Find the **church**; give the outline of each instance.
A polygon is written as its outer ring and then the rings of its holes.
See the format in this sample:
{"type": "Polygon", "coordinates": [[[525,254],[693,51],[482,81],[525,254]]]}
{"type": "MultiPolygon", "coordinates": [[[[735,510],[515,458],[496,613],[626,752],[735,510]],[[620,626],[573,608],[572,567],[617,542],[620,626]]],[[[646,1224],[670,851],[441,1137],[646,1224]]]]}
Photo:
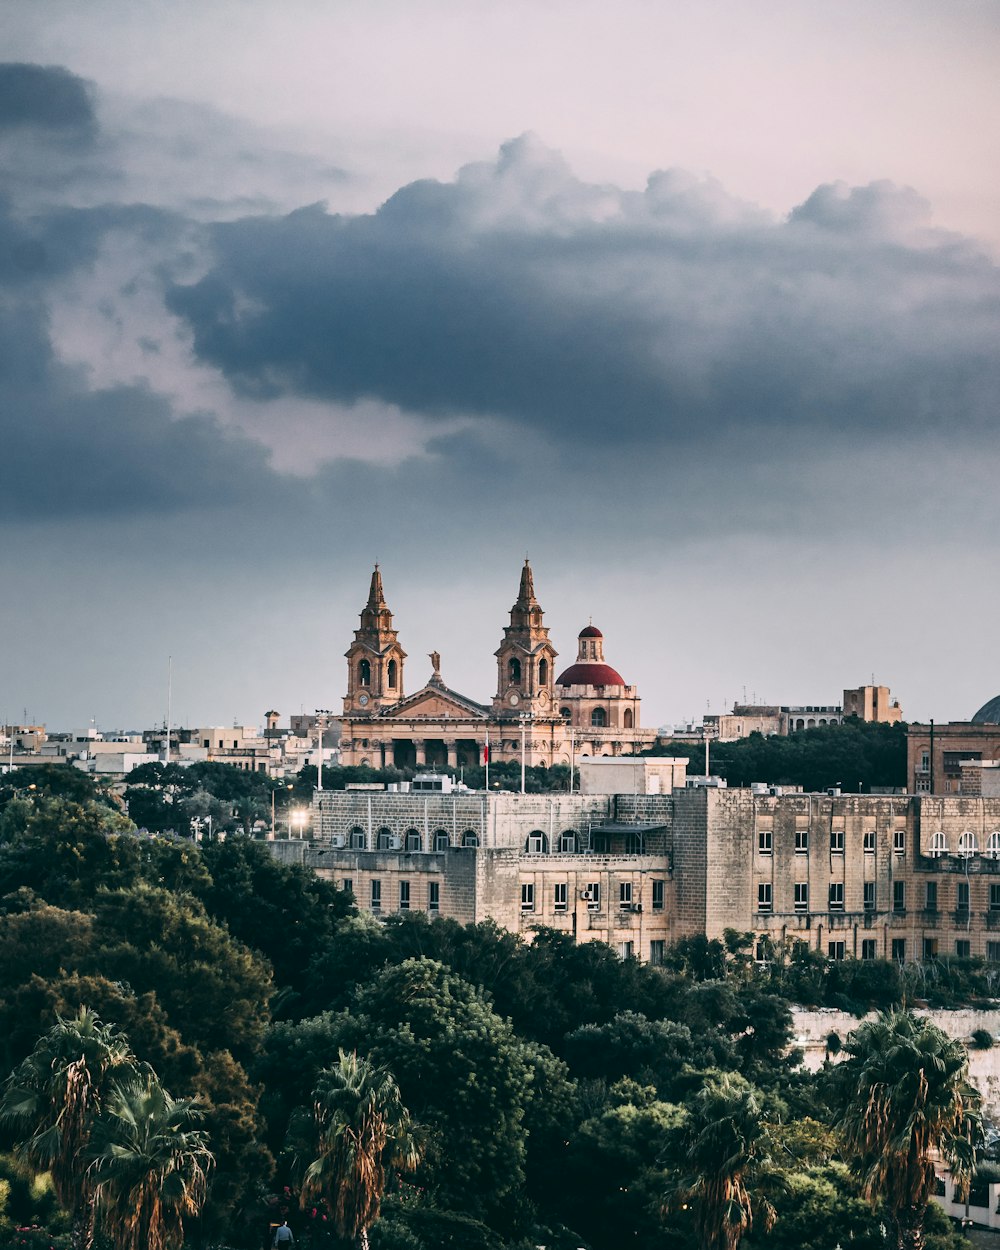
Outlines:
{"type": "Polygon", "coordinates": [[[522,569],[518,593],[497,650],[497,687],[490,704],[478,702],[446,686],[440,674],[440,655],[431,652],[432,673],[426,684],[408,696],[404,678],[406,658],[385,597],[380,568],[375,565],[368,597],[347,658],[347,688],[340,725],[340,762],[346,765],[411,768],[459,768],[480,765],[488,742],[491,761],[522,761],[531,766],[573,765],[582,757],[631,755],[651,747],[657,732],[640,728],[640,696],[605,659],[603,633],[590,623],[579,634],[576,661],[556,675],[556,652],[535,593],[532,570],[527,558],[522,569]]]}

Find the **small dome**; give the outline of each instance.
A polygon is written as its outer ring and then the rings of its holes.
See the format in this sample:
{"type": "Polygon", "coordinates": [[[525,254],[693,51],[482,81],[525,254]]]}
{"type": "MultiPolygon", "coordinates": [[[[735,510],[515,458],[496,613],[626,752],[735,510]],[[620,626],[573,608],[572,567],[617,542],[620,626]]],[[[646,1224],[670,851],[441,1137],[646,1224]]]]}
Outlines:
{"type": "Polygon", "coordinates": [[[556,680],[557,686],[623,686],[627,684],[622,676],[609,665],[602,663],[577,662],[565,670],[556,680]]]}
{"type": "Polygon", "coordinates": [[[987,724],[1000,724],[1000,694],[991,699],[978,710],[972,718],[972,723],[987,724]]]}
{"type": "Polygon", "coordinates": [[[591,624],[580,631],[579,638],[602,638],[603,636],[602,632],[596,627],[591,624]]]}

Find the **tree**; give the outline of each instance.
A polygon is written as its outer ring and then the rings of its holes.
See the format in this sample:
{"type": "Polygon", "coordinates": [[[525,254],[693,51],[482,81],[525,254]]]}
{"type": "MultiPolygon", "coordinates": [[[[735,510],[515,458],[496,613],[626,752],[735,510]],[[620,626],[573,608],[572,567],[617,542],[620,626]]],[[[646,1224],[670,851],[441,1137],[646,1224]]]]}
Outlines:
{"type": "Polygon", "coordinates": [[[103,1118],[96,1125],[93,1137],[92,1160],[86,1176],[93,1190],[103,1230],[109,1235],[116,1250],[176,1250],[183,1242],[183,1218],[197,1216],[205,1200],[208,1172],[214,1160],[202,1132],[195,1127],[201,1115],[190,1100],[174,1100],[150,1072],[113,1084],[103,1118]]]}
{"type": "Polygon", "coordinates": [[[303,1205],[315,1198],[326,1198],[341,1236],[368,1250],[368,1228],[377,1218],[390,1169],[411,1171],[418,1163],[419,1151],[407,1110],[403,1105],[396,1082],[388,1070],[358,1058],[357,1053],[340,1051],[338,1064],[322,1072],[313,1097],[315,1122],[319,1131],[318,1154],[305,1171],[302,1193],[303,1205]]]}
{"type": "Polygon", "coordinates": [[[874,1204],[885,1203],[896,1226],[898,1250],[922,1250],[925,1213],[935,1184],[934,1155],[946,1160],[956,1181],[968,1183],[975,1160],[975,1148],[981,1138],[980,1095],[968,1082],[968,1061],[964,1047],[929,1021],[919,1019],[910,1011],[884,1012],[849,1035],[845,1048],[849,1057],[834,1074],[841,1093],[840,1130],[856,1162],[865,1196],[874,1204]]]}
{"type": "Polygon", "coordinates": [[[0,1122],[11,1127],[19,1137],[19,1152],[32,1167],[50,1173],[58,1199],[71,1215],[74,1250],[89,1248],[93,1237],[94,1189],[88,1170],[91,1137],[115,1077],[138,1072],[138,1064],[124,1035],[101,1023],[94,1012],[83,1008],[73,1020],[61,1020],[39,1040],[33,1052],[8,1078],[0,1105],[0,1122]]]}
{"type": "Polygon", "coordinates": [[[668,1205],[675,1209],[692,1208],[701,1250],[736,1250],[744,1233],[752,1230],[756,1217],[766,1233],[773,1225],[777,1213],[760,1185],[770,1173],[770,1140],[758,1091],[738,1074],[726,1073],[710,1077],[686,1106],[686,1115],[679,1133],[682,1166],[688,1170],[669,1197],[668,1205]]]}

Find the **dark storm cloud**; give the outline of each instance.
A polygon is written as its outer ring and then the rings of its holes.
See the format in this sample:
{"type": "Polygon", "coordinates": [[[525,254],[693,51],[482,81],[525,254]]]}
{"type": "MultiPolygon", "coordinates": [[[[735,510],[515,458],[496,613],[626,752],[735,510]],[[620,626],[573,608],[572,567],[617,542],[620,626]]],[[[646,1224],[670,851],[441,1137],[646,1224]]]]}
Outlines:
{"type": "Polygon", "coordinates": [[[92,135],[97,127],[90,88],[86,82],[63,67],[21,63],[0,63],[0,130],[30,127],[67,134],[76,139],[92,135]]]}
{"type": "Polygon", "coordinates": [[[996,269],[967,243],[928,229],[926,207],[912,192],[881,184],[855,189],[823,187],[781,222],[729,197],[720,187],[673,172],[654,175],[643,194],[584,184],[530,138],[505,145],[496,164],[467,167],[453,183],[419,182],[403,188],[372,216],[333,216],[316,206],[279,218],[246,219],[214,228],[215,264],[201,282],[172,290],[170,304],[193,328],[196,350],[249,395],[296,393],[345,401],[374,397],[420,413],[501,416],[556,437],[596,442],[657,438],[699,442],[725,430],[931,430],[943,424],[981,432],[988,425],[1000,376],[995,345],[1000,339],[1000,286],[996,269]]]}

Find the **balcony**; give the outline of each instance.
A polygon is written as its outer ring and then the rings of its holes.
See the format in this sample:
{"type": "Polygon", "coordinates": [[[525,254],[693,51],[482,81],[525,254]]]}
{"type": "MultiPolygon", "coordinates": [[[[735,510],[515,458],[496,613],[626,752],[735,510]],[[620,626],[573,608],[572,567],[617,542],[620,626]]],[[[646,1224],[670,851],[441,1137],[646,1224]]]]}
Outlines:
{"type": "Polygon", "coordinates": [[[971,855],[952,853],[940,855],[919,854],[914,857],[914,866],[917,871],[971,876],[980,875],[1000,876],[1000,859],[976,852],[971,855]]]}

